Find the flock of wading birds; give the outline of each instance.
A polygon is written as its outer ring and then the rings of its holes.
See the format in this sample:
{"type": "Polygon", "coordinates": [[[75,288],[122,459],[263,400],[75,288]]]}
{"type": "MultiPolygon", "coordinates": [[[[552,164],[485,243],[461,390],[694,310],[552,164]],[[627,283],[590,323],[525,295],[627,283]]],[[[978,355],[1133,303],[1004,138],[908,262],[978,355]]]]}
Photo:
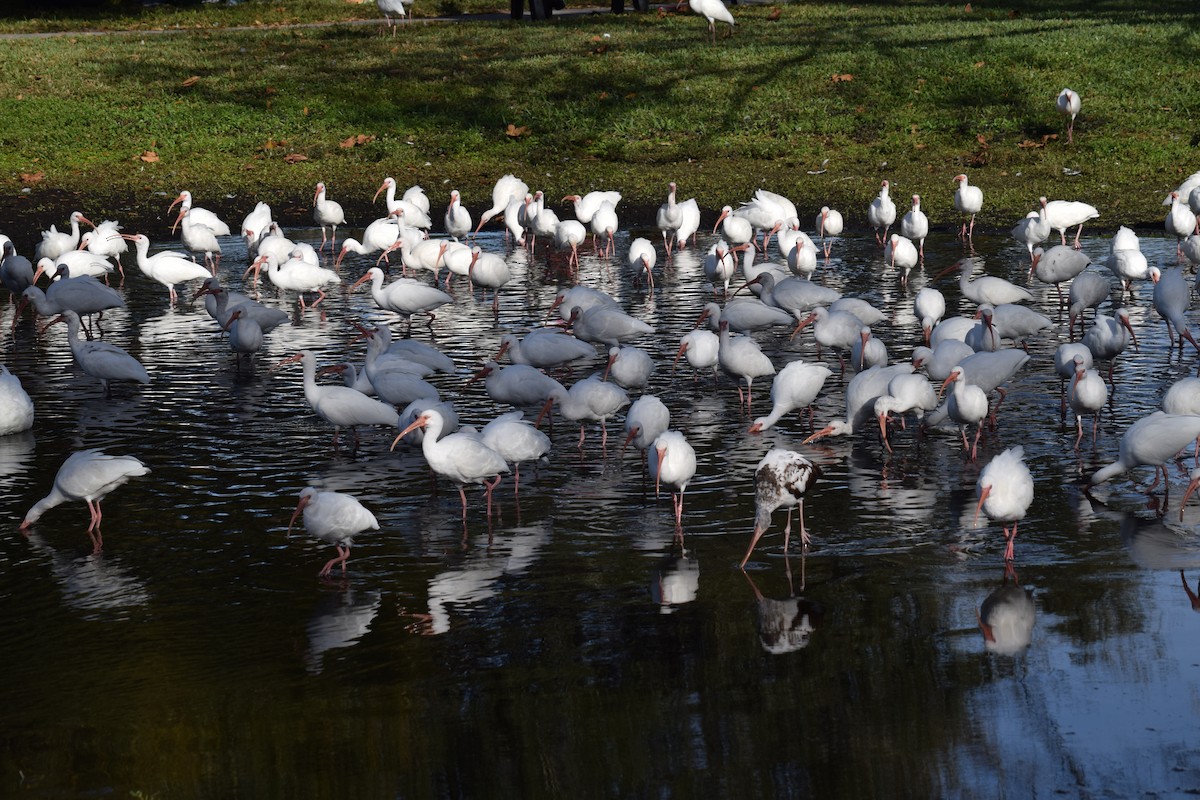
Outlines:
{"type": "MultiPolygon", "coordinates": [[[[696,370],[722,371],[734,379],[749,411],[753,380],[773,375],[771,413],[754,421],[750,432],[764,431],[792,410],[810,407],[832,371],[822,363],[793,360],[778,371],[747,331],[778,325],[812,328],[817,344],[836,350],[856,373],[846,386],[846,415],[804,440],[854,433],[877,422],[887,449],[889,424],[911,413],[931,426],[948,418],[960,427],[966,456],[973,460],[990,399],[1029,360],[1023,340],[1051,326],[1051,319],[1020,304],[1034,299],[1029,290],[994,276],[972,276],[978,262],[968,256],[940,274],[960,269],[960,293],[979,307],[975,317],[947,317],[941,292],[925,286],[913,298],[926,340],[909,361],[889,365],[886,346],[870,333],[883,312],[810,279],[843,230],[842,215],[825,206],[815,218],[815,240],[803,231],[795,204],[781,195],[760,189],[750,201],[722,209],[713,230],[722,237],[703,257],[704,273],[725,304],[709,303],[698,327],[681,338],[678,353],[696,370]],[[729,283],[743,279],[756,297],[732,297],[729,283]],[[773,238],[781,260],[757,260],[769,253],[773,238]],[[929,378],[950,390],[944,403],[929,378]]],[[[388,215],[368,225],[362,239],[335,240],[345,214],[318,183],[312,213],[323,233],[319,247],[286,238],[261,201],[240,226],[253,260],[243,277],[262,273],[280,289],[298,292],[300,311],[317,306],[340,277],[320,263],[326,245],[338,265],[348,253],[379,254],[377,265],[397,252],[405,275],[386,285],[383,270],[374,265],[353,286],[370,281],[377,306],[410,320],[455,300],[438,286],[440,272],[496,293],[512,278],[506,259],[467,243],[487,222],[501,217],[516,248],[548,239],[565,252],[573,276],[590,232],[597,254],[614,259],[618,191],[568,196],[577,218],[561,219],[521,180],[508,174],[498,180],[477,227],[454,190],[443,217],[445,237],[431,238],[430,200],[416,185],[397,197],[397,182],[387,177],[373,199],[386,192],[388,215]],[[406,275],[433,272],[433,283],[406,275]]],[[[177,284],[199,282],[197,292],[239,356],[252,357],[267,334],[290,316],[222,286],[217,276],[221,241],[232,229],[184,191],[172,203],[184,251],[151,252],[147,236],[123,234],[115,221],[95,225],[78,212],[70,214],[71,231],[45,230],[32,263],[4,236],[0,278],[16,299],[68,328],[73,357],[81,371],[103,381],[149,381],[145,367],[119,347],[93,339],[87,319],[125,301],[106,281],[131,241],[142,273],[166,287],[174,304],[177,284]],[[45,290],[36,285],[44,273],[53,279],[45,290]]],[[[626,441],[645,451],[650,477],[672,488],[676,528],[680,530],[684,493],[697,468],[695,452],[682,433],[669,428],[670,412],[660,399],[645,393],[631,404],[627,391],[644,388],[653,366],[650,356],[630,343],[654,332],[602,291],[578,285],[559,291],[553,304],[562,321],[502,341],[512,365],[488,361],[479,373],[493,401],[522,408],[540,405],[580,424],[580,448],[588,422],[604,423],[625,407],[626,441]],[[596,354],[597,343],[608,347],[607,369],[567,388],[544,372],[596,354]]],[[[347,372],[345,363],[319,369],[313,352],[302,351],[282,362],[303,364],[305,397],[317,415],[335,427],[395,425],[401,439],[419,443],[432,470],[457,484],[466,520],[465,484],[483,484],[488,503],[502,475],[521,464],[545,457],[552,443],[520,410],[500,415],[481,430],[459,427],[456,411],[425,378],[437,371],[453,371],[453,362],[428,343],[393,338],[384,324],[362,331],[369,344],[362,374],[350,367],[341,384],[318,384],[320,371],[347,372]]],[[[1110,298],[1111,284],[1079,250],[1079,230],[1099,213],[1087,203],[1043,199],[1011,232],[1029,250],[1031,275],[1056,287],[1061,305],[1069,305],[1070,337],[1078,319],[1082,338],[1058,346],[1054,367],[1070,384],[1065,401],[1077,413],[1077,448],[1085,415],[1095,418],[1108,399],[1108,386],[1092,362],[1114,360],[1136,336],[1124,308],[1096,318],[1084,332],[1083,312],[1110,298]],[[1061,243],[1044,250],[1042,246],[1057,231],[1061,243]]],[[[1166,463],[1200,435],[1200,378],[1184,378],[1167,391],[1162,410],[1139,419],[1121,437],[1118,459],[1090,477],[1092,486],[1140,465],[1156,466],[1155,486],[1166,463]]],[[[148,469],[140,460],[90,449],[68,456],[48,494],[28,511],[19,527],[25,531],[49,509],[70,500],[85,500],[91,515],[88,533],[99,552],[102,498],[148,469]]],[[[772,448],[755,468],[756,514],[743,568],[778,507],[788,509],[783,551],[788,549],[793,508],[800,507],[800,536],[807,549],[802,500],[821,470],[800,452],[772,448]]],[[[1132,230],[1120,228],[1105,264],[1125,289],[1135,280],[1155,280],[1154,307],[1179,336],[1200,350],[1184,319],[1190,293],[1182,269],[1150,267],[1132,230]]],[[[309,533],[338,549],[319,574],[345,569],[354,535],[380,528],[374,515],[351,495],[308,488],[302,491],[288,531],[301,513],[309,533]]],[[[1033,482],[1019,445],[996,455],[979,473],[977,511],[1004,525],[1006,563],[1012,563],[1015,532],[1033,498],[1033,482]]],[[[904,276],[921,261],[929,225],[917,195],[891,235],[898,213],[885,180],[866,213],[885,260],[904,276]]],[[[1198,171],[1167,197],[1166,229],[1178,238],[1178,260],[1200,265],[1200,176],[1198,171]]],[[[666,258],[695,238],[702,216],[696,200],[678,201],[674,183],[656,218],[666,258]]],[[[17,377],[0,365],[0,435],[25,430],[33,425],[33,404],[17,377]]],[[[637,237],[625,253],[631,273],[653,290],[657,245],[637,237]]],[[[970,240],[983,192],[958,174],[954,205],[964,216],[959,237],[970,240]]],[[[1184,500],[1200,485],[1196,469],[1184,500]]]]}

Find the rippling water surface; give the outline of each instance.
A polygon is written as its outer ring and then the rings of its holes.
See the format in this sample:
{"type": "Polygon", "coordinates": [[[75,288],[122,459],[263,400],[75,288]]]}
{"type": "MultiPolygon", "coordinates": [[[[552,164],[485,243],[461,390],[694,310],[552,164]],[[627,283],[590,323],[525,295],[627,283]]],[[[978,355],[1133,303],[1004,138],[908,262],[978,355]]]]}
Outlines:
{"type": "MultiPolygon", "coordinates": [[[[363,357],[353,322],[397,320],[376,308],[366,288],[346,291],[370,262],[350,256],[321,313],[297,311],[292,295],[265,286],[263,301],[293,312],[293,324],[275,330],[252,369],[237,370],[228,345],[199,303],[169,307],[166,291],[132,268],[122,289],[129,309],[105,316],[105,338],[137,355],[153,376],[149,386],[114,385],[111,398],[74,366],[61,324],[43,333],[4,309],[5,361],[35,399],[34,432],[1,439],[0,635],[7,675],[0,688],[0,795],[13,796],[303,797],[666,796],[1094,796],[1171,795],[1199,787],[1200,620],[1190,599],[1200,580],[1199,510],[1178,514],[1187,472],[1173,468],[1170,495],[1148,503],[1140,485],[1117,479],[1087,498],[1079,480],[1115,457],[1121,432],[1157,405],[1170,382],[1196,371],[1196,353],[1172,351],[1145,284],[1128,301],[1142,350],[1117,361],[1117,389],[1094,444],[1074,452],[1074,426],[1061,424],[1052,356],[1066,326],[1036,339],[975,464],[967,461],[955,430],[897,431],[890,455],[874,430],[803,446],[808,424],[795,412],[763,435],[752,434],[732,384],[670,370],[678,343],[712,295],[694,249],[663,263],[654,294],[634,284],[623,255],[634,232],[620,237],[611,263],[585,254],[579,281],[606,290],[657,332],[639,343],[657,362],[651,386],[698,452],[699,472],[687,490],[680,546],[668,496],[656,498],[636,458],[590,430],[582,453],[572,426],[556,420],[551,458],[523,471],[519,503],[505,482],[490,526],[478,491],[470,491],[466,526],[453,487],[430,477],[419,449],[389,446],[396,431],[364,429],[358,450],[338,447],[304,401],[300,367],[269,368],[301,347],[316,350],[322,363],[363,357]],[[737,567],[752,528],[754,466],[771,445],[804,450],[825,469],[805,506],[814,545],[806,557],[782,555],[782,513],[743,573],[737,567]],[[66,453],[87,446],[138,456],[152,469],[105,501],[103,552],[91,555],[82,503],[54,508],[25,537],[16,529],[26,509],[47,492],[66,453]],[[315,577],[333,550],[286,528],[298,491],[307,484],[356,494],[383,526],[356,541],[344,580],[315,577]],[[977,472],[996,452],[1022,443],[1037,495],[1018,537],[1016,575],[1005,575],[999,526],[973,521],[977,472]],[[1035,612],[1028,646],[988,649],[976,613],[998,591],[1035,612]]],[[[566,274],[564,254],[512,252],[493,234],[480,244],[511,259],[515,279],[501,294],[499,316],[462,284],[431,326],[412,329],[455,359],[457,374],[432,379],[466,423],[481,425],[500,411],[469,375],[498,349],[500,335],[539,325],[566,274]]],[[[964,255],[953,235],[934,233],[907,290],[867,236],[841,240],[815,278],[888,313],[876,330],[894,359],[907,359],[920,336],[911,298],[934,274],[964,255]]],[[[975,239],[989,273],[1025,283],[1025,250],[1006,237],[975,239]]],[[[790,340],[783,329],[753,334],[776,364],[817,357],[809,332],[790,340]]],[[[844,416],[844,380],[833,374],[815,408],[818,422],[844,416]]],[[[245,247],[228,238],[221,272],[226,285],[240,289],[245,247]]],[[[1152,264],[1174,265],[1175,242],[1147,235],[1141,243],[1152,264]]],[[[1053,290],[1035,283],[1038,309],[1057,319],[1053,290]]],[[[944,278],[950,313],[974,311],[944,278]]],[[[1108,237],[1090,237],[1083,249],[1103,263],[1108,237]]],[[[755,417],[769,410],[768,383],[755,390],[755,417]]],[[[599,357],[566,382],[603,366],[599,357]]],[[[318,230],[291,235],[318,242],[318,230]]]]}

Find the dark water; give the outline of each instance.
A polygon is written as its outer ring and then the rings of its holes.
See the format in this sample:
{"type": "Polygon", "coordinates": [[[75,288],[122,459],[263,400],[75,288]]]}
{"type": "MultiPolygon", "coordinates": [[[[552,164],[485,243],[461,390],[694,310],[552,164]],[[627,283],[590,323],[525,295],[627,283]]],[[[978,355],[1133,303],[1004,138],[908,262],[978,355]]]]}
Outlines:
{"type": "MultiPolygon", "coordinates": [[[[585,255],[580,281],[612,292],[629,312],[654,324],[652,385],[700,456],[677,547],[669,497],[655,498],[633,454],[600,453],[594,429],[581,455],[571,426],[556,424],[550,462],[524,473],[519,504],[507,482],[498,493],[501,516],[487,524],[479,491],[471,491],[465,529],[452,486],[431,481],[418,449],[387,450],[395,431],[365,429],[358,451],[332,448],[332,433],[305,405],[299,367],[268,368],[302,346],[328,361],[362,357],[351,323],[385,319],[365,289],[331,291],[324,315],[306,312],[272,334],[253,371],[236,372],[229,348],[199,304],[169,308],[165,290],[133,270],[123,289],[130,308],[106,319],[107,336],[147,364],[151,385],[115,385],[111,399],[73,364],[61,324],[43,334],[4,311],[5,362],[24,382],[38,409],[33,433],[0,440],[1,570],[0,795],[42,797],[565,797],[1170,796],[1199,788],[1200,621],[1184,588],[1200,581],[1197,509],[1176,522],[1187,473],[1177,468],[1162,518],[1133,482],[1118,479],[1087,499],[1078,481],[1115,456],[1121,431],[1156,406],[1169,382],[1196,371],[1196,353],[1171,351],[1145,284],[1130,303],[1142,351],[1117,362],[1117,391],[1094,446],[1073,452],[1074,426],[1062,426],[1052,354],[1065,329],[1038,339],[975,463],[967,462],[955,431],[898,432],[889,456],[873,430],[807,447],[798,413],[763,435],[751,435],[732,384],[671,376],[670,358],[710,294],[695,250],[678,255],[651,296],[630,282],[623,235],[611,264],[585,255]],[[976,619],[982,603],[1006,583],[999,526],[972,522],[977,472],[996,452],[1019,442],[1036,479],[1036,499],[1019,532],[1015,581],[1036,610],[1030,644],[1013,654],[988,651],[976,619]],[[805,450],[826,470],[805,506],[814,545],[806,558],[782,555],[781,515],[743,574],[737,567],[752,528],[752,468],[771,445],[805,450]],[[87,446],[136,455],[153,469],[106,500],[103,553],[91,556],[82,503],[54,508],[25,538],[16,529],[26,509],[47,491],[66,452],[87,446]],[[315,573],[334,551],[286,528],[299,489],[309,484],[356,494],[377,516],[383,529],[356,541],[345,580],[318,581],[315,573]]],[[[434,379],[466,422],[481,424],[500,411],[468,377],[506,333],[538,325],[563,277],[564,256],[511,252],[515,278],[501,298],[499,318],[461,286],[430,329],[413,329],[455,358],[459,374],[434,379]]],[[[928,264],[905,291],[866,236],[840,241],[817,279],[888,311],[877,331],[894,358],[907,358],[920,335],[910,304],[917,288],[964,252],[952,235],[935,233],[926,244],[928,264]]],[[[976,239],[990,273],[1023,282],[1024,249],[1006,238],[976,239]]],[[[776,365],[815,355],[811,337],[755,333],[776,365]]],[[[818,421],[844,416],[844,384],[834,374],[815,409],[818,421]]],[[[236,289],[246,251],[229,238],[222,275],[236,289]]],[[[1174,241],[1142,237],[1151,263],[1174,264],[1174,241]]],[[[267,286],[263,301],[294,310],[293,297],[267,286]]],[[[1083,248],[1102,263],[1108,238],[1089,237],[1083,248]]],[[[340,270],[348,285],[368,264],[354,256],[340,270]]],[[[1040,309],[1054,317],[1052,291],[1036,284],[1040,309]]],[[[957,284],[942,280],[952,312],[959,310],[957,284]]],[[[756,416],[769,408],[765,384],[756,395],[756,416]]],[[[489,235],[483,247],[504,253],[503,238],[489,235]]]]}

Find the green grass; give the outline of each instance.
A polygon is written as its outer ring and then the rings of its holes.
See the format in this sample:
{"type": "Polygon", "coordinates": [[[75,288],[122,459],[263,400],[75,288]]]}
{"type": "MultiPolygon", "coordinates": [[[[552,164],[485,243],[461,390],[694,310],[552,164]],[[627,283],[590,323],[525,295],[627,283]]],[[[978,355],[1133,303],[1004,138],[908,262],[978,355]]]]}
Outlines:
{"type": "Polygon", "coordinates": [[[8,41],[0,73],[0,183],[7,195],[30,187],[28,207],[66,216],[66,198],[129,214],[161,205],[161,194],[188,188],[207,205],[247,207],[255,197],[302,212],[318,179],[359,219],[383,176],[421,185],[439,200],[458,187],[470,208],[485,204],[496,176],[513,171],[553,197],[594,188],[620,188],[630,205],[657,206],[670,179],[709,209],[746,199],[759,186],[790,195],[804,211],[835,204],[857,222],[884,177],[903,208],[907,195],[918,191],[932,220],[951,221],[952,176],[965,170],[986,190],[984,224],[1009,227],[1044,195],[1092,202],[1107,225],[1161,222],[1163,194],[1199,167],[1200,86],[1191,54],[1200,51],[1200,17],[1186,2],[1164,3],[1147,12],[1134,2],[1033,4],[977,9],[928,3],[795,4],[734,7],[737,30],[711,46],[703,20],[686,12],[561,17],[548,24],[484,21],[410,26],[392,38],[377,24],[242,31],[211,26],[378,16],[374,6],[308,1],[158,11],[141,21],[196,29],[167,35],[68,36],[8,41]],[[1084,97],[1074,146],[1067,146],[1053,97],[1068,84],[1084,97]],[[345,149],[338,143],[360,133],[374,140],[345,149]]]}

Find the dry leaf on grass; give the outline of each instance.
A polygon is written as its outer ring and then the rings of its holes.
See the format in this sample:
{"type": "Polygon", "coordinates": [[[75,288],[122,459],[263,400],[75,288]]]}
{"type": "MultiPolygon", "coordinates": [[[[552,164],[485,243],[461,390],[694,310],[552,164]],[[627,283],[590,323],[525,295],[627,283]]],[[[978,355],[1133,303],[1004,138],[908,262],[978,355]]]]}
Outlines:
{"type": "Polygon", "coordinates": [[[45,173],[41,171],[34,173],[21,173],[20,177],[23,183],[28,184],[35,184],[40,182],[45,178],[45,173]]]}
{"type": "Polygon", "coordinates": [[[831,76],[831,80],[835,83],[842,82],[848,82],[853,80],[853,74],[835,74],[831,76]]]}
{"type": "Polygon", "coordinates": [[[308,160],[307,156],[299,153],[291,153],[283,157],[283,159],[286,163],[292,164],[308,160]]]}
{"type": "Polygon", "coordinates": [[[769,21],[777,21],[781,18],[782,12],[782,8],[778,6],[773,8],[771,12],[767,15],[766,20],[769,21]]]}
{"type": "Polygon", "coordinates": [[[346,149],[374,141],[376,137],[373,135],[358,134],[360,135],[349,137],[346,139],[339,142],[339,147],[346,149]]]}
{"type": "Polygon", "coordinates": [[[183,87],[190,87],[195,85],[201,80],[200,76],[194,75],[181,82],[183,87]]]}
{"type": "Polygon", "coordinates": [[[506,128],[505,134],[512,138],[518,138],[526,135],[530,132],[528,126],[516,126],[510,122],[506,128]]]}
{"type": "Polygon", "coordinates": [[[138,158],[144,162],[149,163],[154,163],[160,160],[159,156],[153,150],[146,150],[138,158]]]}

